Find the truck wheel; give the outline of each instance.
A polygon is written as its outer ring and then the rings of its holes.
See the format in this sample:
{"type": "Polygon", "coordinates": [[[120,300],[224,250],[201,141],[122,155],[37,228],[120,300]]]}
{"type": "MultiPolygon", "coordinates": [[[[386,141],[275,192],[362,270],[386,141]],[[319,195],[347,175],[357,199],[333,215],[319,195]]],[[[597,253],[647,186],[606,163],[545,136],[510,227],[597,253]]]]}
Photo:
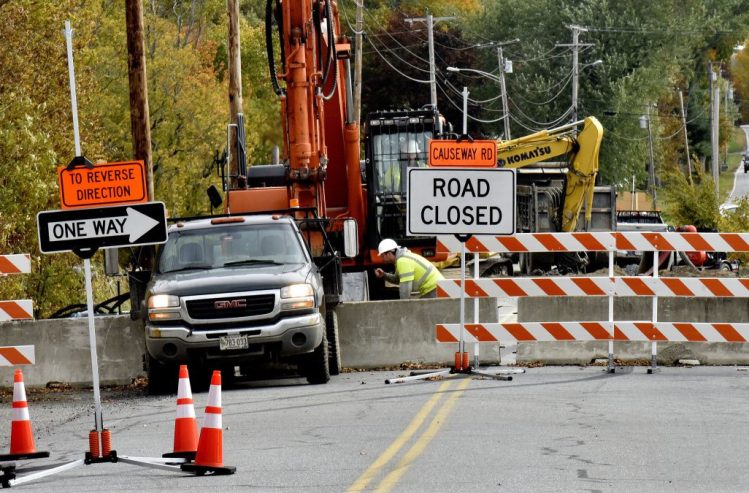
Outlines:
{"type": "Polygon", "coordinates": [[[341,361],[338,323],[337,319],[337,315],[335,311],[331,310],[326,313],[325,322],[326,320],[326,334],[328,342],[328,351],[329,369],[330,375],[336,375],[340,374],[341,368],[341,361]]]}
{"type": "Polygon", "coordinates": [[[148,379],[148,391],[149,395],[163,395],[176,393],[178,381],[178,374],[176,365],[170,364],[165,364],[158,361],[153,358],[148,354],[146,354],[146,367],[148,379]]]}
{"type": "Polygon", "coordinates": [[[328,340],[324,331],[322,340],[320,344],[311,354],[305,355],[300,364],[301,375],[305,377],[310,384],[322,384],[327,383],[330,379],[330,372],[328,352],[328,340]]]}

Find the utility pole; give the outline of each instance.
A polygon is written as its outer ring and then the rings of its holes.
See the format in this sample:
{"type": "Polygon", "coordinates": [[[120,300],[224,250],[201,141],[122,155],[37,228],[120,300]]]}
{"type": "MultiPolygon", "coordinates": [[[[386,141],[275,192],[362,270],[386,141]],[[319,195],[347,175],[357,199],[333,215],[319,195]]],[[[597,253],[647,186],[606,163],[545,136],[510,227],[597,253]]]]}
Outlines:
{"type": "MultiPolygon", "coordinates": [[[[155,201],[153,166],[150,127],[144,33],[143,9],[141,0],[125,0],[127,49],[128,53],[128,70],[131,125],[131,133],[133,145],[133,155],[134,159],[143,161],[146,168],[148,201],[155,201]]],[[[140,246],[135,262],[137,266],[146,271],[150,271],[153,267],[155,253],[154,246],[140,246]]],[[[131,280],[131,292],[135,293],[131,298],[134,312],[138,313],[140,302],[138,291],[142,297],[145,284],[138,288],[131,280]]]]}
{"type": "Polygon", "coordinates": [[[578,96],[579,74],[579,54],[580,48],[585,47],[594,46],[590,43],[579,43],[579,36],[580,32],[587,32],[587,29],[583,27],[574,25],[568,26],[568,28],[572,30],[572,44],[558,44],[555,46],[569,47],[572,49],[573,55],[572,88],[572,123],[578,120],[578,96]]]}
{"type": "Polygon", "coordinates": [[[503,50],[501,46],[497,47],[497,51],[499,70],[500,87],[504,114],[503,120],[504,124],[504,136],[505,140],[511,140],[510,122],[509,117],[510,119],[507,94],[505,80],[505,61],[503,55],[503,50]]]}
{"type": "Polygon", "coordinates": [[[144,161],[147,172],[148,201],[154,201],[154,190],[153,167],[151,148],[150,121],[147,84],[144,33],[143,11],[141,0],[126,0],[125,4],[126,12],[126,24],[128,59],[129,94],[131,121],[131,134],[133,142],[133,151],[134,159],[144,161]]]}
{"type": "Polygon", "coordinates": [[[685,150],[687,163],[688,173],[688,178],[690,185],[692,182],[692,172],[688,137],[686,121],[684,104],[682,91],[679,91],[680,102],[682,121],[684,131],[685,145],[685,150]]]}
{"type": "Polygon", "coordinates": [[[353,123],[360,124],[361,120],[361,94],[362,72],[362,46],[363,38],[362,34],[363,26],[363,4],[364,0],[355,0],[356,4],[356,11],[355,52],[354,87],[354,95],[353,99],[354,113],[353,123]]]}
{"type": "Polygon", "coordinates": [[[716,83],[712,93],[713,104],[711,116],[711,123],[712,165],[712,172],[716,194],[719,193],[719,122],[720,96],[720,89],[716,83]]]}
{"type": "Polygon", "coordinates": [[[651,127],[650,104],[646,104],[646,117],[648,137],[649,147],[649,158],[650,162],[649,177],[649,185],[653,199],[653,207],[656,208],[657,198],[657,193],[655,183],[654,155],[653,150],[653,143],[651,127]]]}
{"type": "Polygon", "coordinates": [[[231,189],[237,186],[237,177],[241,174],[240,165],[241,159],[237,144],[238,140],[243,133],[243,129],[239,128],[241,118],[239,117],[243,112],[241,73],[241,58],[239,24],[239,0],[227,0],[228,26],[228,42],[229,54],[228,59],[230,124],[237,124],[236,131],[231,133],[230,146],[230,157],[229,170],[231,189]]]}
{"type": "Polygon", "coordinates": [[[434,24],[441,21],[446,21],[455,19],[455,16],[447,17],[433,17],[431,13],[427,13],[427,17],[413,18],[406,18],[405,21],[411,25],[415,22],[424,22],[427,24],[428,36],[429,57],[430,71],[430,101],[432,106],[436,111],[437,107],[437,95],[435,69],[434,41],[433,30],[434,24]]]}

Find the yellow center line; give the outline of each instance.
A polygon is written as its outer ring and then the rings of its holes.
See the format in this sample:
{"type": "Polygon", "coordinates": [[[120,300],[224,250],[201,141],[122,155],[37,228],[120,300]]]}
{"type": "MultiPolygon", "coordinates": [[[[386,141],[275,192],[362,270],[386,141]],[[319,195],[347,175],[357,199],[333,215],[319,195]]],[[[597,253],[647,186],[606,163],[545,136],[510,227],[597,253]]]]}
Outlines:
{"type": "Polygon", "coordinates": [[[350,493],[363,491],[383,466],[394,457],[404,445],[416,432],[439,400],[452,383],[452,381],[446,381],[441,384],[437,391],[421,409],[405,429],[392,443],[369,467],[352,485],[347,491],[350,493]]]}
{"type": "Polygon", "coordinates": [[[470,383],[471,379],[465,379],[458,387],[457,391],[450,396],[436,415],[428,427],[417,440],[391,472],[382,480],[375,491],[378,493],[386,493],[392,490],[392,489],[406,472],[414,460],[423,452],[426,447],[435,436],[448,417],[458,397],[462,395],[463,391],[470,383]]]}

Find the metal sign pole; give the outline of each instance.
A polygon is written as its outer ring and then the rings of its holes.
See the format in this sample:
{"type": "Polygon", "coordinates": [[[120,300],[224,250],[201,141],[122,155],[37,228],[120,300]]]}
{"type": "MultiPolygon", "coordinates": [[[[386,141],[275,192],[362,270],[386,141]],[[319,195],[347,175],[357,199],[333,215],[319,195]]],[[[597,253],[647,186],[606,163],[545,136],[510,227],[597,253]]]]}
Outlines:
{"type": "MultiPolygon", "coordinates": [[[[95,428],[97,432],[101,432],[103,428],[102,412],[100,395],[97,352],[94,318],[93,295],[91,276],[90,258],[85,258],[84,263],[87,303],[89,335],[92,370],[95,410],[95,428]]],[[[76,157],[82,156],[78,121],[76,87],[72,47],[72,31],[70,21],[65,21],[65,28],[64,32],[66,40],[66,44],[73,123],[75,149],[76,157]]]]}
{"type": "Polygon", "coordinates": [[[91,266],[90,259],[86,258],[84,261],[86,292],[87,300],[88,322],[91,362],[92,369],[95,410],[95,428],[97,432],[101,432],[103,428],[102,408],[100,394],[98,364],[96,338],[95,332],[94,317],[93,294],[92,285],[91,266]]]}

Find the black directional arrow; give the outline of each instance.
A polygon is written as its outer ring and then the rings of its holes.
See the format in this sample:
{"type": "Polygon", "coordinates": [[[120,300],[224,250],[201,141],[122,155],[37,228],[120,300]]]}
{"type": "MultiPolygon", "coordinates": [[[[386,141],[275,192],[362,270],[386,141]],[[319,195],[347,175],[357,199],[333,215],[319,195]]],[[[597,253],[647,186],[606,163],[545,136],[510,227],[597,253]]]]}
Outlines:
{"type": "Polygon", "coordinates": [[[69,251],[92,250],[105,248],[165,243],[167,235],[165,208],[163,202],[152,202],[121,206],[40,212],[37,217],[40,250],[44,253],[49,253],[69,251]]]}

